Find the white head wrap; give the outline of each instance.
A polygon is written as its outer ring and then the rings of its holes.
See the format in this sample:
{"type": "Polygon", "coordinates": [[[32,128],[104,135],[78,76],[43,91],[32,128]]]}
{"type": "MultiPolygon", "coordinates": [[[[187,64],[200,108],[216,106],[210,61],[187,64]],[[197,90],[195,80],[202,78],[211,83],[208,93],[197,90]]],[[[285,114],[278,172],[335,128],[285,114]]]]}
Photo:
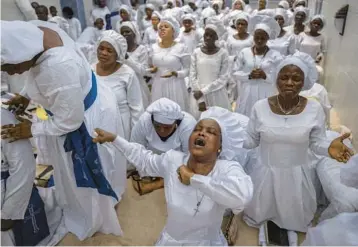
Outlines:
{"type": "Polygon", "coordinates": [[[99,39],[98,46],[101,42],[105,41],[111,44],[114,48],[117,54],[117,61],[120,62],[125,58],[125,55],[127,51],[127,42],[125,38],[120,34],[113,30],[105,30],[107,31],[103,31],[102,34],[101,38],[99,39]]]}
{"type": "Polygon", "coordinates": [[[204,20],[210,17],[216,16],[215,10],[214,10],[211,8],[206,8],[202,11],[201,15],[200,22],[201,27],[204,27],[204,20]]]}
{"type": "Polygon", "coordinates": [[[301,6],[300,6],[294,9],[294,18],[296,17],[297,13],[302,12],[304,12],[306,15],[306,20],[305,18],[304,23],[308,22],[306,21],[309,20],[309,9],[305,7],[301,6]]]}
{"type": "Polygon", "coordinates": [[[244,1],[242,0],[235,0],[234,2],[233,0],[232,7],[233,10],[235,3],[240,2],[242,6],[242,10],[244,10],[246,5],[244,1]]]}
{"type": "Polygon", "coordinates": [[[192,14],[194,12],[192,8],[188,5],[183,6],[181,9],[183,13],[184,11],[184,14],[192,14]]]}
{"type": "Polygon", "coordinates": [[[120,29],[123,27],[127,27],[130,28],[135,35],[135,38],[136,44],[140,44],[141,42],[141,37],[137,26],[134,22],[130,21],[124,21],[126,22],[122,22],[119,26],[119,30],[116,31],[119,33],[120,33],[120,29]]]}
{"type": "Polygon", "coordinates": [[[18,64],[30,60],[43,51],[44,51],[43,42],[43,31],[33,24],[28,22],[18,21],[1,21],[1,64],[18,64]]]}
{"type": "Polygon", "coordinates": [[[162,19],[162,15],[157,11],[155,11],[152,13],[152,17],[157,17],[159,20],[162,19]]]}
{"type": "Polygon", "coordinates": [[[293,5],[294,8],[299,4],[297,3],[304,2],[306,7],[308,6],[308,1],[306,0],[296,0],[293,5]]]}
{"type": "Polygon", "coordinates": [[[209,2],[208,2],[205,0],[204,0],[200,2],[199,7],[202,8],[206,8],[210,6],[209,2]]]}
{"type": "Polygon", "coordinates": [[[249,25],[250,19],[250,15],[248,13],[241,11],[239,11],[241,12],[234,16],[233,22],[234,20],[234,25],[236,26],[237,21],[240,20],[245,20],[249,25]]]}
{"type": "Polygon", "coordinates": [[[304,85],[302,89],[303,90],[308,90],[312,88],[314,84],[318,81],[318,72],[316,66],[315,60],[309,55],[305,53],[297,51],[292,55],[287,56],[281,63],[280,63],[276,69],[275,77],[273,82],[277,83],[277,79],[278,75],[282,68],[288,65],[294,65],[300,68],[303,72],[305,77],[304,81],[304,85]]]}
{"type": "Polygon", "coordinates": [[[285,10],[288,10],[290,6],[288,2],[286,1],[288,0],[283,0],[279,2],[278,6],[282,6],[285,10]]]}
{"type": "Polygon", "coordinates": [[[215,5],[216,3],[219,7],[219,11],[220,9],[221,11],[223,4],[222,0],[213,0],[211,6],[215,5]]]}
{"type": "Polygon", "coordinates": [[[173,124],[176,120],[180,120],[183,119],[184,115],[179,105],[176,103],[166,98],[160,98],[149,105],[146,111],[150,114],[153,115],[154,120],[159,123],[166,124],[173,124]]]}
{"type": "Polygon", "coordinates": [[[127,12],[129,16],[129,20],[131,20],[132,16],[132,8],[128,6],[123,4],[119,9],[119,11],[123,10],[127,12]]]}
{"type": "Polygon", "coordinates": [[[174,32],[174,39],[177,38],[180,32],[180,26],[176,19],[173,18],[173,17],[167,16],[169,17],[163,17],[161,20],[159,25],[161,25],[161,23],[167,23],[173,28],[174,32]]]}
{"type": "Polygon", "coordinates": [[[215,31],[217,35],[219,40],[221,40],[223,37],[226,31],[225,27],[223,23],[220,19],[215,16],[213,17],[209,17],[206,21],[205,29],[209,28],[215,31]]]}
{"type": "Polygon", "coordinates": [[[275,17],[278,16],[282,16],[284,20],[285,24],[285,26],[288,22],[288,17],[287,10],[281,8],[277,8],[275,11],[275,17]]]}
{"type": "Polygon", "coordinates": [[[265,15],[256,15],[250,19],[249,28],[250,26],[249,30],[253,30],[250,32],[254,33],[257,29],[263,30],[268,34],[270,39],[276,39],[280,33],[281,29],[279,25],[275,19],[273,17],[265,15]]]}
{"type": "Polygon", "coordinates": [[[154,5],[150,3],[149,3],[145,5],[145,9],[150,9],[154,11],[155,10],[156,10],[154,5]]]}
{"type": "Polygon", "coordinates": [[[194,26],[196,25],[196,20],[194,15],[192,14],[187,14],[183,15],[182,19],[182,23],[184,20],[191,20],[192,21],[194,26]]]}
{"type": "Polygon", "coordinates": [[[219,107],[210,107],[207,111],[203,112],[200,117],[200,120],[207,119],[212,119],[216,121],[220,127],[221,131],[221,141],[222,139],[221,148],[221,152],[219,156],[220,159],[231,160],[237,155],[235,151],[239,148],[242,148],[244,140],[244,135],[245,131],[241,123],[241,115],[236,113],[230,112],[229,110],[219,107]]]}
{"type": "Polygon", "coordinates": [[[323,24],[322,29],[324,28],[326,24],[326,20],[324,16],[319,14],[320,15],[316,15],[311,18],[311,22],[316,19],[321,19],[322,23],[323,24]]]}

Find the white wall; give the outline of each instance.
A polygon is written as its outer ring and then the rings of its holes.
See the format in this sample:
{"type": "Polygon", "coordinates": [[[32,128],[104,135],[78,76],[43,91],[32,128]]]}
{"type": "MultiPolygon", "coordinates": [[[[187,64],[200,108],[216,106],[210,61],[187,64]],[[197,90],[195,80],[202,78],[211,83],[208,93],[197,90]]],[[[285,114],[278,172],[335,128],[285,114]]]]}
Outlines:
{"type": "Polygon", "coordinates": [[[325,84],[330,94],[333,105],[337,110],[342,123],[348,127],[353,131],[354,141],[355,147],[358,148],[358,24],[358,0],[323,0],[323,5],[322,12],[328,21],[325,29],[325,33],[328,40],[328,51],[325,66],[325,84]],[[345,4],[349,4],[350,5],[346,27],[344,36],[340,36],[334,25],[334,16],[337,10],[345,4]]]}

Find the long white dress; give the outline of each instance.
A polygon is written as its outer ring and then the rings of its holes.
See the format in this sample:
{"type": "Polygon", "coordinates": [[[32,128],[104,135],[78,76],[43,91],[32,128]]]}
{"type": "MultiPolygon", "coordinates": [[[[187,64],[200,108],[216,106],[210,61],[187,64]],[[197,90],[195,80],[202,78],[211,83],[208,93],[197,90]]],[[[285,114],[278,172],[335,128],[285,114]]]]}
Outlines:
{"type": "Polygon", "coordinates": [[[106,19],[105,17],[106,15],[111,13],[108,7],[106,6],[102,8],[98,7],[96,7],[91,11],[89,19],[91,23],[92,26],[96,19],[101,18],[103,20],[104,24],[104,28],[105,28],[107,23],[106,24],[106,19]]]}
{"type": "MultiPolygon", "coordinates": [[[[85,112],[83,101],[91,88],[91,68],[80,51],[76,50],[74,42],[59,27],[44,23],[59,34],[65,46],[47,50],[37,59],[36,66],[31,69],[33,80],[25,85],[27,97],[52,112],[54,116],[45,121],[40,121],[32,124],[31,131],[34,137],[44,138],[47,148],[51,153],[51,164],[54,168],[54,179],[59,206],[63,208],[66,228],[81,240],[91,236],[96,232],[119,235],[122,233],[114,208],[115,201],[113,197],[102,195],[95,189],[77,186],[75,176],[71,152],[65,152],[64,144],[67,134],[78,129],[80,125],[84,122],[91,137],[95,128],[111,129],[114,133],[124,133],[121,123],[118,119],[118,111],[115,105],[115,97],[111,91],[97,83],[97,98],[90,108],[85,112]]],[[[126,163],[123,159],[119,159],[113,148],[98,145],[98,151],[105,176],[110,183],[120,199],[126,185],[126,163]],[[123,173],[114,173],[114,166],[118,170],[124,169],[123,173]],[[118,193],[117,187],[122,187],[122,193],[118,193]]]]}
{"type": "Polygon", "coordinates": [[[153,27],[152,25],[145,30],[142,42],[143,44],[144,45],[149,48],[158,41],[159,37],[158,35],[158,31],[156,31],[153,27]]]}
{"type": "Polygon", "coordinates": [[[151,74],[153,82],[152,91],[152,103],[158,99],[165,97],[179,104],[183,111],[188,111],[189,107],[188,100],[188,94],[184,78],[188,76],[189,72],[190,60],[190,56],[184,44],[178,43],[168,48],[161,48],[157,42],[156,44],[152,45],[152,51],[150,55],[152,65],[158,67],[158,71],[154,74],[151,74]],[[160,77],[166,74],[173,71],[177,71],[177,77],[173,76],[169,78],[162,78],[160,77]]]}
{"type": "Polygon", "coordinates": [[[188,33],[185,33],[183,29],[182,28],[177,39],[180,42],[184,44],[187,48],[189,53],[192,54],[195,49],[197,48],[200,41],[201,37],[200,33],[196,30],[192,30],[188,33]]]}
{"type": "Polygon", "coordinates": [[[316,194],[314,186],[312,183],[310,161],[308,153],[309,149],[313,150],[316,154],[328,156],[328,148],[331,143],[326,140],[325,129],[325,115],[320,104],[312,100],[308,100],[307,104],[302,113],[295,115],[279,115],[272,112],[267,99],[259,100],[254,106],[247,130],[247,137],[244,143],[244,148],[253,148],[258,147],[257,161],[258,165],[253,170],[250,175],[253,181],[255,193],[251,202],[245,210],[245,219],[248,224],[254,226],[259,226],[269,219],[274,222],[280,227],[289,230],[302,232],[306,232],[308,227],[312,220],[316,211],[316,194]]]}
{"type": "Polygon", "coordinates": [[[148,51],[146,47],[142,45],[140,45],[132,52],[127,52],[128,56],[129,56],[128,59],[127,59],[122,62],[132,68],[135,72],[140,84],[142,98],[143,108],[145,109],[149,106],[151,97],[149,89],[144,77],[149,66],[148,63],[149,60],[148,55],[148,51]]]}
{"type": "Polygon", "coordinates": [[[196,124],[196,120],[188,113],[184,112],[184,117],[179,125],[175,131],[166,141],[162,141],[156,132],[153,126],[152,119],[151,115],[146,111],[140,118],[136,125],[133,127],[131,136],[130,141],[141,144],[147,149],[152,151],[157,154],[160,154],[168,151],[172,149],[186,153],[188,152],[188,146],[189,138],[196,124]]]}
{"type": "Polygon", "coordinates": [[[164,177],[165,195],[167,206],[168,216],[166,224],[162,232],[157,241],[156,245],[186,245],[191,246],[218,245],[222,246],[227,244],[221,230],[222,217],[227,208],[232,208],[242,211],[250,199],[252,194],[252,183],[249,176],[245,174],[242,168],[236,161],[217,160],[215,166],[208,176],[194,175],[189,186],[184,185],[179,181],[177,171],[178,167],[188,162],[189,155],[176,151],[172,150],[160,155],[156,155],[149,151],[139,144],[133,143],[129,143],[122,138],[118,137],[113,143],[119,151],[124,153],[129,162],[133,163],[141,176],[164,177]],[[202,203],[197,207],[198,202],[202,203]]]}
{"type": "Polygon", "coordinates": [[[275,92],[275,83],[272,78],[277,65],[282,60],[282,55],[278,52],[272,49],[269,50],[266,55],[257,55],[254,57],[252,50],[252,48],[244,48],[239,54],[234,64],[233,70],[235,79],[240,81],[241,83],[239,91],[240,95],[237,100],[237,105],[236,112],[248,116],[250,116],[253,105],[258,101],[265,98],[272,96],[275,92]],[[266,80],[260,79],[249,80],[248,77],[251,72],[255,67],[259,67],[265,72],[267,77],[266,80]]]}
{"type": "Polygon", "coordinates": [[[191,58],[190,76],[189,78],[192,91],[201,91],[204,96],[197,102],[205,102],[207,107],[214,106],[218,106],[230,110],[230,104],[228,96],[228,92],[226,87],[228,82],[229,75],[228,74],[228,54],[225,49],[221,49],[216,53],[212,55],[208,55],[201,51],[201,48],[196,48],[191,58]]]}
{"type": "Polygon", "coordinates": [[[311,36],[304,32],[300,34],[302,38],[300,42],[299,48],[298,46],[299,51],[304,52],[308,54],[314,59],[316,59],[317,55],[326,51],[326,47],[325,38],[322,34],[316,37],[311,36]]]}
{"type": "Polygon", "coordinates": [[[279,52],[284,56],[291,55],[295,53],[296,49],[298,49],[299,44],[292,34],[291,34],[288,32],[287,32],[281,37],[277,38],[273,40],[269,40],[268,43],[268,45],[270,48],[279,52]]]}
{"type": "MultiPolygon", "coordinates": [[[[122,64],[118,70],[112,74],[107,76],[101,76],[97,74],[98,83],[105,85],[110,88],[115,95],[117,100],[117,105],[119,110],[120,116],[124,130],[125,138],[129,141],[131,130],[140,117],[144,111],[141,92],[140,83],[133,69],[128,66],[129,65],[122,64]]],[[[96,71],[96,65],[93,66],[94,71],[96,71]]]]}

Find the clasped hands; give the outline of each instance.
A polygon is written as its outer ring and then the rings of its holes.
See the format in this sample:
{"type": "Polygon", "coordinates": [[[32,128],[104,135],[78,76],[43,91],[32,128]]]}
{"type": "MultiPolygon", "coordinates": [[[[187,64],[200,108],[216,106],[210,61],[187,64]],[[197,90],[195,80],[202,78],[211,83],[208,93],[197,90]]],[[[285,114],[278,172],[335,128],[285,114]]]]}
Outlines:
{"type": "MultiPolygon", "coordinates": [[[[169,78],[174,76],[177,77],[178,75],[176,71],[172,71],[170,72],[169,72],[161,76],[161,78],[169,78]]],[[[155,73],[158,71],[158,67],[154,66],[153,65],[150,69],[150,73],[154,74],[155,73]]]]}
{"type": "Polygon", "coordinates": [[[267,77],[266,74],[263,70],[259,68],[256,68],[252,70],[249,76],[249,79],[264,79],[264,81],[267,77]]]}

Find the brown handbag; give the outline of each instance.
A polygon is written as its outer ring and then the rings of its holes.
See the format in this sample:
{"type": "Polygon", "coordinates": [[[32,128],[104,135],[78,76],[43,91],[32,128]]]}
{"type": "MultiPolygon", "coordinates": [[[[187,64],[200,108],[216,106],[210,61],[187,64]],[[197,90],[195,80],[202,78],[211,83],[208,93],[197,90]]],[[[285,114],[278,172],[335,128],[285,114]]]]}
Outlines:
{"type": "Polygon", "coordinates": [[[233,214],[233,213],[231,210],[229,215],[223,217],[222,228],[223,233],[227,241],[229,246],[234,246],[236,241],[238,238],[239,226],[240,216],[238,215],[233,214]]]}

